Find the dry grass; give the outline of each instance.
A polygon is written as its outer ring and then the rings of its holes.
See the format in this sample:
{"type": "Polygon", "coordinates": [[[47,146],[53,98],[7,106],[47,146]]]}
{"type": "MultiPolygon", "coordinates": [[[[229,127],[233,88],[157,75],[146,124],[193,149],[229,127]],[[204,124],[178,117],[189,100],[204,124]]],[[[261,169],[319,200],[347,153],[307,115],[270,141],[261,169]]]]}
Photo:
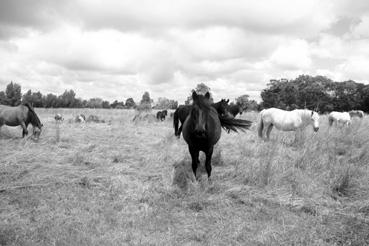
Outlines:
{"type": "MultiPolygon", "coordinates": [[[[210,186],[204,177],[199,183],[192,181],[189,153],[183,139],[177,140],[173,135],[172,120],[132,122],[136,112],[125,110],[48,110],[37,109],[45,128],[38,142],[21,139],[21,129],[2,127],[0,137],[0,245],[369,245],[369,175],[368,132],[369,120],[355,121],[350,128],[328,128],[327,119],[322,117],[320,130],[316,135],[309,129],[295,141],[294,133],[279,133],[273,130],[270,142],[259,141],[254,125],[251,131],[239,134],[222,132],[222,137],[214,152],[213,182],[210,186]],[[97,115],[107,123],[68,123],[79,113],[97,115]],[[52,116],[60,112],[66,120],[56,125],[52,116]]],[[[257,113],[249,113],[241,116],[256,122],[257,113]]]]}

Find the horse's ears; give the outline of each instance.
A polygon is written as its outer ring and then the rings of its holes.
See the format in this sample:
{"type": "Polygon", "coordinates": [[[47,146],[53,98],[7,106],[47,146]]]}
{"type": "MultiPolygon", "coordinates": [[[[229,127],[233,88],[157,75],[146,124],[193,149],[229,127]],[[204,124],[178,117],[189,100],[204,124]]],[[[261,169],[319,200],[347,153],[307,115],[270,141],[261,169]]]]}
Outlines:
{"type": "Polygon", "coordinates": [[[210,99],[210,94],[211,93],[207,92],[206,91],[205,98],[210,99]]]}
{"type": "Polygon", "coordinates": [[[229,99],[228,100],[227,98],[226,103],[229,103],[229,99]]]}
{"type": "Polygon", "coordinates": [[[192,99],[195,100],[196,100],[198,96],[196,92],[197,91],[193,91],[192,95],[192,99]]]}

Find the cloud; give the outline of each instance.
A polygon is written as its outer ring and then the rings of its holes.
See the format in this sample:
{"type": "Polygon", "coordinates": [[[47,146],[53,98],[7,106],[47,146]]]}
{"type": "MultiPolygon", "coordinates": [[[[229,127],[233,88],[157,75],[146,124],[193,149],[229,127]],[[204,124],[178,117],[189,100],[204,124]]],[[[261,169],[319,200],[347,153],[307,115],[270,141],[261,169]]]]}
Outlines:
{"type": "Polygon", "coordinates": [[[201,82],[207,83],[212,89],[215,98],[227,97],[234,98],[241,94],[249,94],[253,98],[259,99],[259,93],[271,78],[293,78],[301,74],[323,74],[339,80],[351,79],[366,82],[368,77],[366,70],[369,58],[368,31],[369,25],[369,5],[366,0],[351,1],[307,0],[298,1],[286,0],[273,1],[259,0],[210,1],[180,0],[175,2],[168,0],[123,0],[99,0],[55,1],[41,0],[31,4],[18,0],[0,0],[0,85],[0,90],[11,80],[21,83],[24,89],[40,90],[44,93],[61,93],[66,89],[74,89],[80,97],[100,97],[111,100],[132,97],[139,100],[144,91],[150,91],[153,97],[167,97],[184,101],[192,88],[201,82]]]}

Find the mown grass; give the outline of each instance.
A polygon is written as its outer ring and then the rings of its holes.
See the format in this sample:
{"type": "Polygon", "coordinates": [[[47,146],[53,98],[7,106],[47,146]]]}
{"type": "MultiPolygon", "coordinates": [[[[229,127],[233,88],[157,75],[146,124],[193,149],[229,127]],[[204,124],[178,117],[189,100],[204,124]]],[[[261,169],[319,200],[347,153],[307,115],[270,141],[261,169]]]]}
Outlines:
{"type": "MultiPolygon", "coordinates": [[[[322,116],[320,130],[316,135],[308,128],[296,142],[294,133],[281,133],[273,130],[269,143],[258,139],[255,126],[245,133],[222,133],[222,137],[214,152],[213,163],[213,183],[208,185],[204,172],[201,182],[193,182],[187,145],[174,137],[171,119],[164,122],[131,121],[136,112],[124,110],[49,110],[37,109],[45,128],[39,141],[35,142],[30,139],[21,139],[21,129],[3,127],[0,134],[0,245],[369,245],[369,190],[368,119],[355,120],[350,128],[329,128],[326,117],[322,116]],[[103,118],[107,123],[89,123],[83,124],[68,122],[79,113],[94,114],[103,118]],[[57,125],[52,118],[56,112],[63,114],[65,121],[57,125]]],[[[257,113],[247,113],[241,117],[257,121],[257,113]]]]}

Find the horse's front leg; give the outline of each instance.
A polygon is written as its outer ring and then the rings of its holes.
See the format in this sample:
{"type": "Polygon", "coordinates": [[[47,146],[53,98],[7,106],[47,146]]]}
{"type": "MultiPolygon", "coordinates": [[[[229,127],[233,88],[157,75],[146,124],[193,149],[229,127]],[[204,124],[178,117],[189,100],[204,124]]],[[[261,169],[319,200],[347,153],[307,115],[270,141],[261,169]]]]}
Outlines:
{"type": "Polygon", "coordinates": [[[211,179],[210,178],[212,169],[211,164],[211,160],[213,152],[213,146],[212,146],[207,150],[206,155],[205,167],[207,172],[208,177],[208,181],[211,182],[211,179]]]}
{"type": "Polygon", "coordinates": [[[22,135],[23,139],[27,134],[28,136],[28,132],[26,124],[23,122],[21,122],[21,126],[23,130],[22,135]]]}
{"type": "Polygon", "coordinates": [[[271,130],[272,132],[273,124],[270,124],[267,128],[266,134],[267,140],[269,140],[270,134],[271,130]]]}
{"type": "Polygon", "coordinates": [[[198,180],[197,175],[196,173],[199,162],[199,150],[193,147],[189,146],[189,151],[191,155],[192,161],[192,168],[194,175],[196,179],[197,180],[198,180]]]}

